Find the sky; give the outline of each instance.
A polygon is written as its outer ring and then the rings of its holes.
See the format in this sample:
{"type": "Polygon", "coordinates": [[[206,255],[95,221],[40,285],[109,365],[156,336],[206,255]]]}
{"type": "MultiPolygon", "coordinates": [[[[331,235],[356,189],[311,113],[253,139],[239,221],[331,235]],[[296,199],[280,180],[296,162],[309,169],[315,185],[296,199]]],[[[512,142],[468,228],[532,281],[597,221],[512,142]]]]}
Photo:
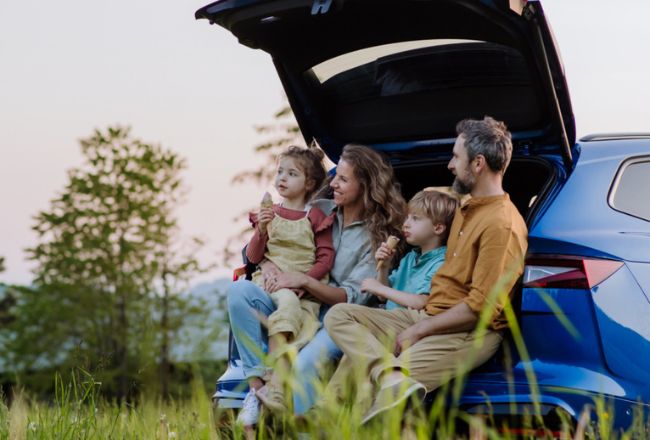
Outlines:
{"type": "MultiPolygon", "coordinates": [[[[253,126],[271,122],[273,114],[284,105],[284,94],[268,54],[241,46],[225,29],[194,20],[193,11],[206,4],[207,0],[62,0],[54,2],[1,1],[0,6],[0,256],[5,256],[7,271],[0,275],[2,283],[30,283],[32,264],[25,259],[24,249],[37,243],[31,228],[34,214],[45,209],[66,183],[68,170],[82,163],[78,140],[112,124],[130,125],[134,136],[169,147],[187,159],[189,166],[183,177],[191,192],[178,213],[183,234],[203,237],[208,244],[200,259],[213,262],[228,236],[237,228],[231,219],[247,207],[256,205],[265,189],[252,185],[234,186],[229,183],[238,170],[259,163],[252,150],[262,139],[253,126]]],[[[543,3],[564,60],[579,136],[595,132],[650,131],[650,58],[648,54],[650,3],[646,0],[547,0],[543,3]]],[[[217,268],[203,278],[227,276],[231,268],[217,268]]]]}

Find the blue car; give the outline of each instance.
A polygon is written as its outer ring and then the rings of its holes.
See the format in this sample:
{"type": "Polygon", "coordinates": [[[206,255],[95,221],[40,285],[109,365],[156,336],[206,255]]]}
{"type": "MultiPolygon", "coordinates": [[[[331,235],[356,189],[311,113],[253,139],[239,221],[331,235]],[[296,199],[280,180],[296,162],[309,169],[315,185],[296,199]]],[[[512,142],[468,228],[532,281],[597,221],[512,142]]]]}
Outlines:
{"type": "MultiPolygon", "coordinates": [[[[529,249],[524,276],[512,296],[527,353],[523,357],[511,339],[496,356],[469,376],[459,404],[468,413],[484,414],[487,406],[494,415],[514,419],[532,411],[535,400],[549,427],[557,422],[558,411],[576,422],[586,405],[605,402],[616,429],[629,427],[635,409],[650,410],[650,135],[638,134],[593,135],[577,140],[570,98],[559,53],[540,1],[488,0],[220,0],[198,10],[195,17],[215,22],[235,35],[243,45],[269,53],[275,66],[306,142],[315,138],[335,163],[346,143],[363,143],[383,152],[391,161],[406,198],[425,186],[449,185],[453,179],[446,167],[451,154],[457,120],[488,115],[506,122],[513,134],[514,153],[503,184],[529,226],[529,249]]],[[[217,383],[216,401],[220,407],[239,407],[245,392],[236,348],[232,342],[228,369],[217,383]]]]}

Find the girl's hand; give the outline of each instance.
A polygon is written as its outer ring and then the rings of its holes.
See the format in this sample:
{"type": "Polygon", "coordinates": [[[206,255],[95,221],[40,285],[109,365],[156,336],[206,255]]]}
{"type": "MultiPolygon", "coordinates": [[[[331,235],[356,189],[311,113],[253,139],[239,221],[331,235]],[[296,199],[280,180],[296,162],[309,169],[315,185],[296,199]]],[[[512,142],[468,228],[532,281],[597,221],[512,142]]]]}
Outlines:
{"type": "MultiPolygon", "coordinates": [[[[375,258],[377,262],[382,261],[390,261],[394,254],[395,254],[395,250],[389,248],[386,242],[383,242],[378,249],[375,254],[375,258]]],[[[385,264],[384,267],[388,267],[385,264]]]]}
{"type": "Polygon", "coordinates": [[[267,225],[274,219],[275,214],[272,208],[262,208],[258,215],[258,220],[257,227],[259,231],[262,235],[266,234],[267,229],[267,225]]]}
{"type": "Polygon", "coordinates": [[[361,290],[369,293],[383,298],[381,291],[384,285],[377,280],[373,278],[367,278],[362,281],[361,286],[361,290]]]}
{"type": "Polygon", "coordinates": [[[297,289],[303,289],[309,280],[308,276],[302,273],[294,272],[287,272],[285,273],[279,273],[277,276],[273,277],[272,281],[270,284],[269,292],[274,292],[282,288],[297,289]]]}

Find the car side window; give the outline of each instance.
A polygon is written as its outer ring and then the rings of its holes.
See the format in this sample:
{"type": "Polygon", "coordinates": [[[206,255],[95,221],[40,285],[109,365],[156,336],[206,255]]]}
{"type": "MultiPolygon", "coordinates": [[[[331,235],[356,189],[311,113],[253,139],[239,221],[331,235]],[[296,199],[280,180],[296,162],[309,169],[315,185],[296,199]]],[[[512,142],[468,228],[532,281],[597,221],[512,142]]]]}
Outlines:
{"type": "Polygon", "coordinates": [[[609,202],[611,207],[619,211],[645,220],[650,221],[650,157],[631,159],[623,163],[620,168],[615,179],[610,192],[609,202]]]}

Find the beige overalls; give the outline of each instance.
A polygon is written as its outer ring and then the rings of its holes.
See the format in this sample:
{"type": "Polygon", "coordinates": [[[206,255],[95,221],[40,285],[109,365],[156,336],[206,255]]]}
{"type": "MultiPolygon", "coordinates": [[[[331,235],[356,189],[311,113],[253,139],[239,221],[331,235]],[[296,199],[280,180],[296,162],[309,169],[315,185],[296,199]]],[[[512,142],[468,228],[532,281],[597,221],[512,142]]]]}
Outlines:
{"type": "MultiPolygon", "coordinates": [[[[276,214],[267,229],[268,239],[266,246],[265,259],[271,261],[283,272],[297,272],[306,273],[314,265],[316,249],[312,227],[307,215],[299,220],[288,220],[276,214]]],[[[293,336],[288,341],[298,350],[311,340],[320,327],[319,317],[320,303],[312,296],[301,300],[293,290],[284,288],[270,294],[277,310],[268,317],[268,331],[269,337],[278,333],[289,333],[293,336]]],[[[263,288],[264,284],[261,269],[253,274],[253,282],[263,288]]]]}

